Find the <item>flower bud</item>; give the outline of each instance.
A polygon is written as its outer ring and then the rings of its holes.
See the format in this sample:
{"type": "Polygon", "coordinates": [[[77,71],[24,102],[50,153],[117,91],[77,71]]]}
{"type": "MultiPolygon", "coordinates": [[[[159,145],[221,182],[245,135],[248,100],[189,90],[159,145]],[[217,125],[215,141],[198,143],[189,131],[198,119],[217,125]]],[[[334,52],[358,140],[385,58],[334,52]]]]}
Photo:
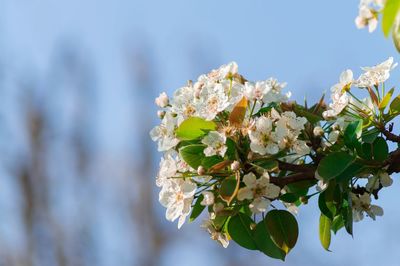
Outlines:
{"type": "Polygon", "coordinates": [[[160,94],[155,100],[156,105],[162,108],[166,107],[169,103],[169,99],[166,93],[164,92],[160,94]]]}
{"type": "Polygon", "coordinates": [[[301,198],[300,196],[300,200],[303,204],[307,205],[305,204],[308,204],[308,198],[306,196],[302,196],[301,198]]]}
{"type": "Polygon", "coordinates": [[[204,173],[206,172],[204,167],[203,166],[199,166],[197,170],[197,174],[201,176],[206,174],[204,173]]]}
{"type": "Polygon", "coordinates": [[[240,163],[238,161],[234,161],[231,165],[231,169],[232,171],[236,171],[240,169],[240,163]]]}
{"type": "Polygon", "coordinates": [[[160,110],[158,111],[157,112],[157,116],[161,119],[163,119],[166,113],[165,111],[160,110]]]}
{"type": "Polygon", "coordinates": [[[318,126],[313,129],[313,133],[315,137],[320,137],[324,135],[324,131],[322,127],[318,126]]]}
{"type": "Polygon", "coordinates": [[[215,198],[213,193],[209,191],[204,191],[206,192],[202,192],[203,197],[204,197],[200,204],[203,206],[209,206],[214,204],[214,198],[215,198]]]}

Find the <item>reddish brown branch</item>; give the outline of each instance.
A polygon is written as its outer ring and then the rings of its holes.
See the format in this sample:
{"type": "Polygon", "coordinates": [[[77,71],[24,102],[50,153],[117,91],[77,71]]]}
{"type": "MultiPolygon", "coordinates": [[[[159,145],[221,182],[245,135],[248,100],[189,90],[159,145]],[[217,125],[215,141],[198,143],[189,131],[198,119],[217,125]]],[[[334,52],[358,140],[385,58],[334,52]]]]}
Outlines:
{"type": "Polygon", "coordinates": [[[283,177],[272,177],[270,178],[271,182],[281,187],[285,186],[285,185],[302,181],[310,180],[314,180],[315,179],[314,174],[314,172],[309,171],[307,172],[297,173],[283,177]]]}

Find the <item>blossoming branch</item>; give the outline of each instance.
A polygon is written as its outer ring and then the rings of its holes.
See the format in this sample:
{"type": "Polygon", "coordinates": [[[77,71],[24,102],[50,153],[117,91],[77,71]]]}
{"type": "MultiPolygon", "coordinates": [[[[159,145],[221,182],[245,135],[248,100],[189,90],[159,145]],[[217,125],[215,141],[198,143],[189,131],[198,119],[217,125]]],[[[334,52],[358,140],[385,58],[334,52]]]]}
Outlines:
{"type": "Polygon", "coordinates": [[[373,219],[383,215],[383,209],[371,202],[378,199],[380,191],[392,184],[391,173],[400,172],[400,149],[389,151],[388,140],[400,144],[400,136],[394,134],[392,120],[400,114],[400,96],[394,97],[394,87],[388,90],[385,83],[394,67],[393,57],[373,67],[362,67],[363,73],[355,80],[352,70],[346,70],[340,75],[339,82],[331,87],[330,103],[326,104],[323,97],[314,105],[301,105],[293,101],[289,101],[290,93],[285,91],[286,84],[273,78],[254,82],[248,80],[239,73],[236,63],[230,63],[199,77],[195,82],[190,81],[184,86],[176,90],[171,98],[162,92],[155,102],[162,109],[157,113],[161,121],[150,133],[152,139],[158,143],[158,150],[163,153],[156,182],[160,188],[159,201],[166,209],[166,219],[170,221],[178,220],[178,229],[188,220],[193,221],[203,212],[207,212],[207,218],[202,225],[217,242],[226,248],[231,240],[245,248],[260,251],[271,257],[283,260],[287,254],[296,244],[299,232],[296,216],[301,205],[306,205],[311,197],[317,197],[320,211],[320,238],[323,247],[328,250],[332,233],[344,228],[349,234],[353,234],[353,221],[357,222],[367,216],[373,219]]]}

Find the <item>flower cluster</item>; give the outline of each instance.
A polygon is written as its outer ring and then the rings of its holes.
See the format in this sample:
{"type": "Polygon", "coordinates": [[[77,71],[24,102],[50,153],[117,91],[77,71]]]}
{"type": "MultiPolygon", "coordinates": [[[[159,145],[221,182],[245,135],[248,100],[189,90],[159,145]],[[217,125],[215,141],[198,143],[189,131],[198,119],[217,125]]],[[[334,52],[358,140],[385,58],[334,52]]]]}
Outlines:
{"type": "Polygon", "coordinates": [[[368,27],[369,32],[373,32],[376,28],[378,23],[378,15],[381,11],[386,1],[384,0],[360,0],[359,7],[359,13],[355,20],[355,25],[356,23],[357,28],[362,29],[360,28],[368,27]]]}
{"type": "MultiPolygon", "coordinates": [[[[395,65],[392,57],[384,62],[373,67],[362,67],[363,73],[355,80],[351,70],[346,70],[340,75],[339,82],[331,87],[331,102],[327,106],[323,98],[314,106],[301,105],[289,100],[290,94],[282,92],[287,85],[272,78],[255,82],[249,81],[239,73],[236,63],[230,63],[199,77],[196,82],[190,81],[169,98],[166,93],[162,93],[154,102],[162,109],[157,113],[161,121],[150,133],[152,139],[158,143],[158,150],[163,152],[156,183],[160,188],[159,201],[166,209],[166,219],[170,221],[178,220],[179,229],[188,218],[193,222],[205,209],[209,213],[202,225],[214,239],[226,248],[231,240],[246,248],[259,250],[271,257],[283,259],[296,242],[298,229],[295,217],[299,206],[307,203],[309,199],[318,196],[322,224],[331,226],[324,234],[344,228],[352,235],[352,222],[361,220],[366,215],[372,218],[383,215],[383,209],[371,203],[371,197],[376,196],[382,188],[390,186],[393,181],[389,175],[397,170],[392,166],[395,154],[389,153],[386,136],[396,136],[386,129],[386,125],[400,113],[400,101],[398,97],[391,101],[394,90],[385,91],[384,84],[395,65]],[[283,229],[277,231],[277,225],[282,219],[286,221],[283,229]],[[355,96],[364,92],[367,97],[361,98],[355,96]]],[[[372,1],[363,1],[366,6],[372,1]]]]}

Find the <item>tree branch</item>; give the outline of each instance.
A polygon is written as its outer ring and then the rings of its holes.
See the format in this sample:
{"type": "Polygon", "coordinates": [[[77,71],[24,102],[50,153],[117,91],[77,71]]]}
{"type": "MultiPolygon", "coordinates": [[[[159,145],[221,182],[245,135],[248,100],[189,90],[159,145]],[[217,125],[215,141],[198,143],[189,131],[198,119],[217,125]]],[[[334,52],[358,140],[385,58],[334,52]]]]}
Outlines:
{"type": "Polygon", "coordinates": [[[302,181],[311,180],[315,180],[314,172],[308,171],[309,172],[305,172],[297,173],[283,177],[272,177],[271,175],[270,179],[271,183],[273,183],[281,187],[283,187],[288,184],[294,183],[302,181]]]}

